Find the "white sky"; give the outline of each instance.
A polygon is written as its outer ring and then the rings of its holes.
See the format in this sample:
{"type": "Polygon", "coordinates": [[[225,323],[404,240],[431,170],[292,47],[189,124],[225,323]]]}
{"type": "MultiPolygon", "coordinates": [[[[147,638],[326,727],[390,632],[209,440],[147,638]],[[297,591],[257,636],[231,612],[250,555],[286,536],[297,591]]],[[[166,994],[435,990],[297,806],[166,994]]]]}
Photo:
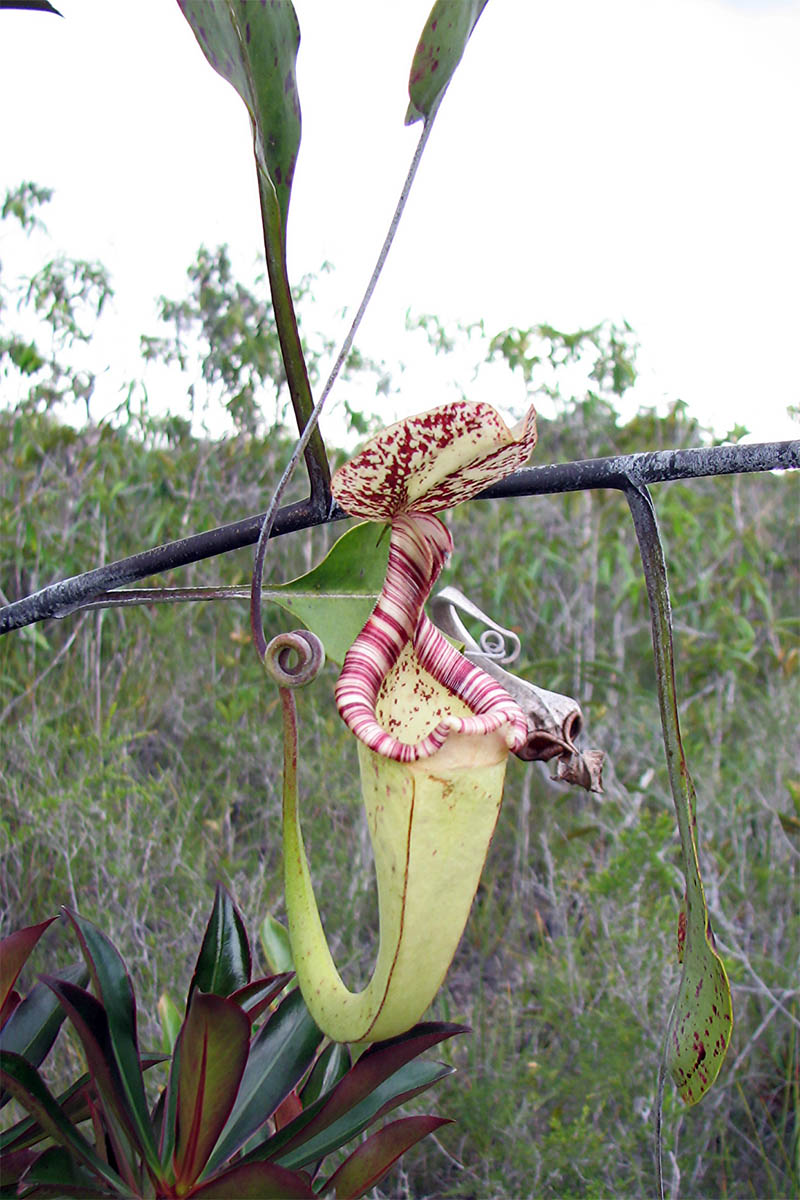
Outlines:
{"type": "MultiPolygon", "coordinates": [[[[437,364],[422,353],[422,336],[405,333],[405,310],[468,322],[484,317],[489,332],[545,321],[569,330],[608,318],[629,320],[642,341],[637,404],[684,398],[695,415],[721,433],[741,422],[760,440],[798,436],[785,407],[799,403],[798,334],[800,322],[800,0],[536,0],[490,0],[443,104],[400,233],[357,344],[367,355],[408,364],[400,396],[384,402],[387,419],[439,403],[453,364],[437,364]]],[[[160,0],[56,0],[65,20],[38,13],[0,12],[0,192],[26,178],[57,189],[45,212],[52,248],[107,264],[118,296],[99,349],[114,366],[107,379],[110,407],[122,380],[140,373],[138,334],[157,331],[155,297],[184,295],[185,272],[199,245],[229,242],[235,266],[248,273],[262,243],[248,119],[238,95],[210,69],[176,4],[160,0]]],[[[421,127],[404,128],[409,63],[431,0],[295,0],[302,34],[298,71],[304,131],[289,221],[289,262],[293,279],[329,260],[337,270],[324,283],[323,306],[354,309],[373,264],[421,127]]],[[[520,406],[522,385],[505,372],[487,376],[492,398],[501,410],[520,406]]],[[[166,375],[150,398],[179,405],[186,381],[166,375]]],[[[6,234],[0,248],[7,280],[12,264],[6,234]]]]}

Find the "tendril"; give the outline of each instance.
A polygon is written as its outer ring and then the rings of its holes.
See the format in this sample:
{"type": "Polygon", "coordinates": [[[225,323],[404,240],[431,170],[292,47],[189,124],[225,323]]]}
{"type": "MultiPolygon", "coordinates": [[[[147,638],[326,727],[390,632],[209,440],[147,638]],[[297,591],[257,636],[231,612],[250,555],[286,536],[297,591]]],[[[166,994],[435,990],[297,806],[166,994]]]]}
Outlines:
{"type": "Polygon", "coordinates": [[[324,645],[315,634],[304,630],[298,630],[277,635],[268,643],[262,660],[266,671],[281,688],[297,688],[307,685],[317,676],[325,661],[324,645]]]}

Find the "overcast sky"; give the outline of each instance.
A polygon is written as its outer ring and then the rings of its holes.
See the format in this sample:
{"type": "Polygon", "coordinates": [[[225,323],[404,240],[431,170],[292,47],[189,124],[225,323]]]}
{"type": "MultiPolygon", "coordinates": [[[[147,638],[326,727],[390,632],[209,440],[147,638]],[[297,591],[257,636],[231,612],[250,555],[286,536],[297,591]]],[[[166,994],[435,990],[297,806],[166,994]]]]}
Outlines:
{"type": "MultiPolygon", "coordinates": [[[[694,413],[722,433],[739,422],[758,440],[798,436],[785,407],[800,403],[797,336],[800,325],[800,0],[559,0],[490,0],[442,106],[401,231],[358,344],[371,356],[410,364],[386,418],[442,402],[444,382],[405,327],[406,310],[468,322],[483,318],[490,332],[545,321],[569,330],[608,318],[629,320],[642,341],[638,403],[686,399],[694,413]]],[[[46,215],[53,248],[105,262],[118,292],[101,350],[114,365],[108,388],[137,372],[138,334],[156,331],[155,296],[184,294],[185,272],[200,243],[229,242],[235,265],[248,272],[259,251],[261,235],[248,118],[239,97],[210,69],[176,4],[163,0],[57,0],[64,20],[38,13],[0,12],[0,189],[30,178],[57,191],[46,215]]],[[[330,311],[356,306],[383,237],[420,129],[403,127],[409,66],[429,0],[295,0],[302,34],[298,71],[304,131],[289,221],[289,264],[294,279],[329,260],[337,268],[322,289],[330,311]]],[[[506,373],[489,378],[501,410],[521,406],[521,384],[506,373]]],[[[9,271],[9,234],[5,233],[0,255],[9,271]]]]}

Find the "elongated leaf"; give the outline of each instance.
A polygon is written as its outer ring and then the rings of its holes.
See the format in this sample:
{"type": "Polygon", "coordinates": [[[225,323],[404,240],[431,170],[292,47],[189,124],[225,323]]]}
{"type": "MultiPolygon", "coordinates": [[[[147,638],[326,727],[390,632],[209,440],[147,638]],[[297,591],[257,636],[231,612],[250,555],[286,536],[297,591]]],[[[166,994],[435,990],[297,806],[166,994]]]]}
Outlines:
{"type": "MultiPolygon", "coordinates": [[[[182,10],[210,64],[238,91],[248,109],[253,130],[267,270],[286,377],[299,432],[306,426],[314,407],[286,266],[286,234],[290,195],[300,141],[301,119],[295,69],[300,32],[291,0],[251,3],[246,0],[178,0],[182,10]]],[[[315,428],[305,454],[314,501],[327,502],[330,471],[320,432],[315,428]]]]}
{"type": "Polygon", "coordinates": [[[306,1141],[336,1121],[364,1099],[375,1095],[375,1089],[386,1080],[395,1076],[399,1069],[432,1047],[451,1037],[468,1031],[466,1027],[453,1024],[432,1022],[420,1023],[407,1032],[395,1038],[371,1045],[334,1089],[313,1123],[302,1130],[302,1140],[306,1141]]]}
{"type": "Polygon", "coordinates": [[[97,1155],[93,1148],[65,1116],[36,1069],[20,1056],[7,1051],[0,1051],[0,1081],[39,1123],[48,1135],[65,1147],[96,1176],[110,1184],[114,1193],[123,1196],[128,1194],[127,1185],[107,1163],[97,1155]]]}
{"type": "Polygon", "coordinates": [[[306,1108],[320,1097],[327,1094],[351,1068],[352,1062],[348,1046],[340,1043],[331,1043],[319,1057],[301,1093],[303,1107],[306,1108]]]}
{"type": "Polygon", "coordinates": [[[79,1036],[90,1073],[104,1106],[111,1118],[125,1129],[133,1144],[142,1149],[133,1117],[131,1113],[112,1046],[107,1015],[102,1005],[91,993],[69,982],[45,976],[43,980],[59,1000],[79,1036]]]}
{"type": "Polygon", "coordinates": [[[182,1023],[182,1019],[179,1009],[169,995],[165,992],[160,995],[157,1007],[162,1033],[162,1046],[168,1054],[172,1054],[182,1023]]]}
{"type": "Polygon", "coordinates": [[[667,765],[681,844],[686,892],[679,923],[679,960],[684,961],[678,996],[669,1021],[666,1043],[666,1065],[685,1103],[696,1104],[715,1082],[730,1042],[733,1020],[730,989],[724,965],[715,950],[700,871],[697,847],[696,797],[682,743],[679,722],[672,633],[671,609],[666,568],[653,501],[646,487],[630,485],[625,492],[636,530],[648,592],[660,712],[667,765]]]}
{"type": "Polygon", "coordinates": [[[389,539],[383,536],[384,526],[366,521],[349,530],[336,542],[322,562],[309,573],[280,587],[264,589],[264,598],[274,602],[295,615],[322,640],[328,658],[340,666],[346,653],[370,616],[383,584],[388,559],[389,539]]]}
{"type": "Polygon", "coordinates": [[[277,195],[285,238],[286,221],[301,132],[301,116],[295,68],[301,33],[291,0],[265,4],[249,3],[245,0],[178,0],[180,8],[191,27],[204,54],[213,68],[234,87],[245,103],[253,126],[256,156],[261,170],[269,180],[277,195]]]}
{"type": "Polygon", "coordinates": [[[97,1177],[78,1163],[70,1152],[64,1146],[52,1146],[39,1155],[22,1177],[21,1184],[25,1192],[29,1186],[39,1185],[34,1195],[54,1194],[53,1189],[57,1189],[56,1195],[67,1197],[78,1197],[82,1200],[92,1200],[96,1197],[103,1197],[108,1195],[107,1189],[98,1185],[97,1177]]]}
{"type": "Polygon", "coordinates": [[[192,1191],[191,1195],[202,1200],[230,1200],[235,1197],[239,1200],[316,1200],[317,1194],[306,1177],[271,1163],[251,1163],[235,1166],[215,1176],[192,1191]]]}
{"type": "Polygon", "coordinates": [[[294,970],[294,965],[288,931],[287,927],[268,914],[263,920],[259,929],[259,935],[264,956],[270,969],[275,972],[290,972],[294,970]]]}
{"type": "Polygon", "coordinates": [[[56,917],[52,917],[43,922],[14,932],[0,941],[0,1009],[2,1009],[22,968],[39,939],[56,917]]]}
{"type": "Polygon", "coordinates": [[[211,915],[206,929],[187,998],[187,1006],[195,989],[218,996],[227,996],[246,985],[250,981],[251,959],[249,943],[243,920],[230,895],[225,888],[218,884],[211,915]]]}
{"type": "Polygon", "coordinates": [[[280,974],[254,980],[231,994],[230,998],[240,1005],[249,1017],[252,1025],[294,977],[294,971],[286,971],[280,974]]]}
{"type": "Polygon", "coordinates": [[[128,1109],[136,1128],[138,1139],[150,1167],[156,1171],[159,1167],[144,1087],[138,1045],[135,1000],[132,985],[123,960],[111,941],[96,925],[65,907],[64,911],[76,930],[97,996],[105,1009],[111,1043],[128,1109]]]}
{"type": "Polygon", "coordinates": [[[398,1119],[372,1135],[353,1152],[320,1189],[325,1194],[332,1192],[338,1200],[355,1200],[377,1185],[397,1160],[414,1144],[444,1124],[452,1123],[447,1119],[429,1115],[421,1115],[398,1119]]]}
{"type": "MultiPolygon", "coordinates": [[[[48,1135],[34,1118],[29,1116],[21,1120],[0,1135],[0,1153],[4,1158],[9,1153],[32,1146],[48,1135]]],[[[76,1125],[89,1115],[89,1108],[86,1099],[86,1090],[90,1083],[89,1074],[84,1074],[65,1091],[57,1097],[56,1102],[66,1118],[76,1125]]]]}
{"type": "Polygon", "coordinates": [[[218,1167],[235,1152],[261,1127],[307,1071],[323,1036],[311,1018],[299,991],[295,989],[284,1000],[253,1041],[234,1109],[210,1160],[211,1168],[218,1167]]]}
{"type": "MultiPolygon", "coordinates": [[[[87,1094],[91,1084],[89,1073],[82,1075],[56,1098],[56,1102],[66,1118],[74,1125],[78,1125],[90,1116],[90,1110],[87,1094]]],[[[33,1146],[48,1135],[33,1117],[25,1117],[0,1135],[0,1153],[4,1158],[7,1153],[33,1146]]],[[[142,1062],[145,1070],[166,1060],[164,1055],[144,1055],[142,1062]]]]}
{"type": "MultiPolygon", "coordinates": [[[[37,983],[15,1009],[8,1021],[0,1030],[0,1048],[10,1050],[23,1056],[34,1066],[38,1066],[45,1058],[54,1042],[64,1018],[64,1011],[50,989],[44,983],[37,983]]],[[[88,979],[88,973],[82,964],[75,964],[57,973],[57,978],[84,985],[88,979]]],[[[6,1103],[7,1096],[0,1094],[0,1107],[6,1103]]]]}
{"type": "Polygon", "coordinates": [[[178,1088],[174,1164],[177,1189],[183,1191],[193,1184],[205,1168],[212,1150],[232,1110],[247,1059],[250,1034],[250,1021],[235,1001],[195,990],[181,1034],[180,1070],[178,1088]]]}
{"type": "Polygon", "coordinates": [[[409,80],[410,103],[405,120],[406,125],[428,118],[447,87],[460,61],[469,38],[488,0],[436,0],[425,25],[414,55],[409,80]]]}
{"type": "MultiPolygon", "coordinates": [[[[296,1169],[316,1162],[353,1139],[374,1122],[399,1105],[405,1103],[452,1073],[454,1069],[441,1063],[411,1062],[406,1065],[338,1119],[315,1136],[298,1144],[292,1149],[275,1153],[270,1149],[267,1153],[269,1157],[285,1166],[296,1169]]],[[[280,1135],[272,1139],[277,1143],[280,1135]]]]}

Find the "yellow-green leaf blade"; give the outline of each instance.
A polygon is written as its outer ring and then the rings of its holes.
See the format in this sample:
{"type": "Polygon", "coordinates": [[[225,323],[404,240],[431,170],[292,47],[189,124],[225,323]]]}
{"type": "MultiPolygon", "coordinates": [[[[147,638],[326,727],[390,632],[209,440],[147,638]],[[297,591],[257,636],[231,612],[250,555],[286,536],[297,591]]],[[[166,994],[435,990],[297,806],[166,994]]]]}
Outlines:
{"type": "Polygon", "coordinates": [[[388,538],[382,536],[381,526],[371,523],[363,523],[349,530],[336,542],[322,562],[306,575],[277,587],[265,588],[263,596],[297,616],[302,623],[322,640],[328,659],[339,664],[370,616],[382,587],[388,559],[388,538]]]}

